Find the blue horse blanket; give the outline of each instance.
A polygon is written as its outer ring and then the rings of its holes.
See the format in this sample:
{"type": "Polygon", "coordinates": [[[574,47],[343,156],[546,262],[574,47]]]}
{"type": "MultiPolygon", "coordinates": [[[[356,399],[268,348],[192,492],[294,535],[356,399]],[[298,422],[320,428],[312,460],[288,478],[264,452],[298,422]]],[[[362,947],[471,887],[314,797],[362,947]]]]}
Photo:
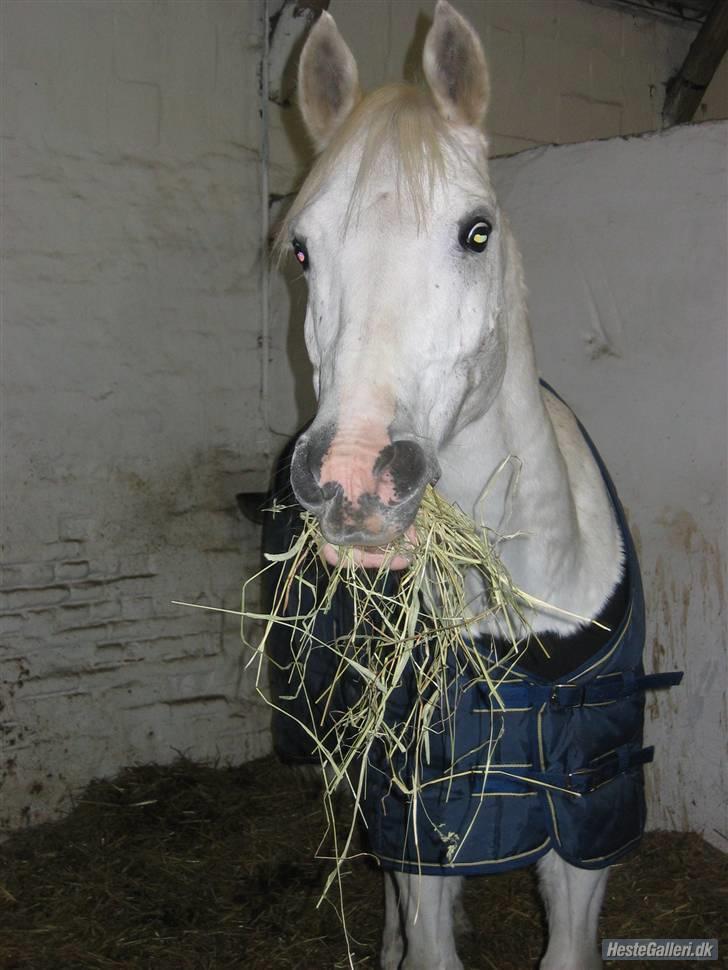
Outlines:
{"type": "MultiPolygon", "coordinates": [[[[447,697],[438,698],[430,732],[428,757],[415,765],[412,749],[399,755],[394,767],[382,745],[370,752],[363,806],[370,848],[384,868],[438,875],[471,875],[496,872],[531,864],[552,848],[568,862],[588,869],[610,865],[639,843],[645,824],[643,765],[653,758],[653,749],[643,747],[644,691],[679,683],[682,673],[644,674],[642,663],[645,629],[644,600],[637,555],[617,493],[598,452],[582,427],[611,497],[624,544],[625,568],[621,583],[600,617],[609,621],[610,633],[594,635],[597,628],[568,638],[548,637],[547,644],[555,664],[545,663],[539,646],[533,642],[516,665],[503,663],[497,701],[484,684],[453,676],[447,697]],[[392,783],[393,767],[407,786],[417,771],[419,795],[408,796],[392,783]]],[[[291,655],[299,648],[289,629],[279,626],[270,641],[272,688],[287,716],[276,712],[273,722],[274,743],[279,756],[288,761],[316,761],[311,740],[295,720],[312,728],[321,714],[309,702],[327,691],[340,661],[325,645],[352,628],[352,605],[343,589],[328,612],[317,615],[315,634],[323,646],[311,648],[306,665],[306,700],[290,675],[291,655]]],[[[265,521],[264,544],[268,552],[287,550],[300,522],[288,479],[291,445],[279,464],[274,489],[277,499],[288,508],[265,521]]],[[[388,703],[388,723],[403,722],[416,700],[413,679],[407,672],[388,703]]],[[[361,687],[354,674],[339,678],[329,709],[340,710],[356,698],[361,687]]],[[[491,637],[482,637],[476,645],[495,665],[504,652],[491,637]]],[[[311,609],[318,594],[302,588],[288,610],[311,609]]],[[[281,567],[269,571],[270,593],[274,589],[281,567]]],[[[397,583],[395,573],[385,583],[397,583]]]]}

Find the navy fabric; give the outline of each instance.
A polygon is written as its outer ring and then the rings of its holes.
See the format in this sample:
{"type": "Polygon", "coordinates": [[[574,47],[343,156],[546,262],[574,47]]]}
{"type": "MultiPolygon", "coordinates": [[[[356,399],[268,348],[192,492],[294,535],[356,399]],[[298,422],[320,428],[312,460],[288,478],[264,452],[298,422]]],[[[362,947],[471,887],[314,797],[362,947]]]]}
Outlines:
{"type": "MultiPolygon", "coordinates": [[[[625,549],[624,615],[597,652],[556,682],[518,666],[502,670],[498,694],[502,709],[483,685],[453,675],[447,698],[438,698],[429,736],[429,757],[414,762],[412,751],[400,756],[395,770],[408,788],[417,776],[419,794],[414,800],[392,784],[393,770],[381,745],[371,751],[363,809],[371,850],[386,868],[441,875],[483,874],[528,865],[552,848],[570,863],[587,868],[607,867],[636,845],[643,833],[645,818],[643,764],[652,759],[652,750],[642,748],[644,690],[678,683],[682,674],[644,675],[642,657],[645,635],[644,601],[638,559],[619,498],[601,459],[585,430],[581,428],[611,496],[625,549]]],[[[282,708],[314,730],[323,715],[315,702],[331,682],[339,660],[324,646],[312,649],[307,659],[305,697],[296,670],[289,679],[291,657],[300,646],[282,626],[275,631],[270,650],[280,666],[271,677],[282,708]]],[[[286,760],[314,760],[311,740],[290,717],[275,715],[273,727],[276,751],[286,760]]],[[[352,605],[343,590],[328,613],[318,614],[316,634],[324,644],[352,627],[352,605]]],[[[276,552],[289,547],[298,512],[293,509],[268,523],[265,540],[276,552]]],[[[417,698],[411,676],[406,673],[387,710],[389,724],[403,722],[417,698]]],[[[358,693],[357,677],[340,678],[331,709],[344,709],[358,693]]],[[[476,642],[482,653],[497,663],[493,640],[485,637],[476,642]]],[[[284,499],[288,487],[285,456],[276,482],[284,499]]],[[[304,606],[312,606],[315,595],[307,591],[304,606]]],[[[308,579],[325,584],[325,573],[308,579]]],[[[388,588],[397,582],[396,574],[389,574],[388,588]]]]}

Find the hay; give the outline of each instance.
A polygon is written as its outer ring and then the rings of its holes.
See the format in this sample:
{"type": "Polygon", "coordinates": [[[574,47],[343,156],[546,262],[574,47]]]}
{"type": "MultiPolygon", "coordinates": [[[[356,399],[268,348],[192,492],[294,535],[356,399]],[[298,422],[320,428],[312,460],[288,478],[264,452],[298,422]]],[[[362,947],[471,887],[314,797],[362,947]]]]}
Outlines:
{"type": "MultiPolygon", "coordinates": [[[[367,755],[375,741],[383,743],[393,765],[396,752],[410,749],[413,764],[428,756],[428,734],[435,709],[446,703],[455,681],[484,685],[495,707],[503,707],[498,696],[498,685],[525,650],[542,644],[530,633],[527,609],[553,609],[515,586],[498,555],[493,535],[428,486],[414,524],[415,541],[403,538],[390,546],[379,570],[366,571],[355,565],[353,551],[341,546],[339,564],[327,568],[320,557],[325,540],[313,515],[302,513],[303,528],[286,553],[266,556],[274,565],[284,563],[270,612],[262,615],[246,608],[247,583],[243,593],[241,637],[259,660],[258,688],[262,688],[267,644],[275,628],[286,627],[291,631],[292,653],[289,671],[293,691],[306,691],[306,664],[312,648],[324,646],[340,659],[337,671],[324,696],[310,699],[311,709],[322,703],[330,722],[309,734],[326,772],[329,794],[346,782],[356,798],[364,779],[351,780],[353,765],[366,769],[367,755]],[[338,590],[345,589],[353,604],[353,627],[334,640],[322,643],[316,635],[316,618],[330,610],[338,590]],[[403,722],[394,726],[385,718],[388,705],[406,670],[414,672],[414,693],[420,702],[403,722]],[[511,645],[506,656],[487,659],[475,643],[481,622],[486,619],[497,625],[500,639],[511,645]],[[359,696],[346,710],[334,716],[329,709],[340,679],[353,671],[364,684],[359,696]],[[402,555],[411,561],[392,589],[387,587],[388,563],[402,555]],[[254,640],[246,629],[246,619],[264,622],[263,634],[254,640]],[[313,604],[306,612],[291,611],[290,604],[300,604],[306,591],[313,595],[313,604]],[[486,591],[487,603],[474,609],[473,587],[486,591]]],[[[411,784],[395,773],[392,782],[406,795],[414,797],[419,793],[416,777],[411,784]]]]}
{"type": "MultiPolygon", "coordinates": [[[[346,966],[346,948],[334,909],[316,906],[329,866],[312,858],[325,820],[318,793],[306,786],[298,772],[267,758],[235,768],[210,768],[181,761],[171,766],[140,766],[110,780],[91,783],[66,819],[12,835],[0,848],[0,969],[14,970],[238,970],[318,970],[346,966]]],[[[640,850],[612,871],[599,934],[606,936],[720,937],[728,924],[728,858],[693,834],[649,833],[640,850]]],[[[466,880],[465,906],[474,930],[458,944],[463,963],[472,970],[526,970],[535,966],[544,944],[544,920],[531,868],[493,877],[466,880]]],[[[353,861],[344,885],[356,970],[376,970],[383,918],[381,874],[363,861],[353,861]]],[[[654,962],[609,962],[615,970],[654,970],[654,962]]],[[[680,964],[698,970],[706,964],[680,964]]]]}
{"type": "MultiPolygon", "coordinates": [[[[501,538],[454,507],[428,485],[411,532],[388,547],[379,570],[365,570],[356,565],[352,548],[340,547],[337,566],[325,566],[321,555],[325,540],[314,516],[302,512],[302,529],[286,552],[268,556],[272,569],[282,567],[269,614],[254,613],[246,607],[247,586],[243,593],[241,635],[259,661],[258,687],[265,698],[263,660],[271,637],[282,625],[291,633],[291,659],[286,668],[292,695],[304,694],[311,716],[309,725],[298,722],[309,736],[325,776],[324,801],[329,806],[341,785],[348,788],[355,804],[351,822],[341,844],[335,844],[333,881],[349,854],[373,745],[382,745],[393,785],[409,798],[416,813],[421,787],[419,766],[430,763],[430,732],[446,730],[464,685],[481,686],[493,709],[502,708],[498,687],[526,649],[544,649],[537,636],[529,631],[528,610],[554,609],[516,587],[496,551],[501,538]],[[338,667],[322,696],[309,697],[306,670],[311,651],[322,646],[338,658],[338,667]],[[335,639],[322,642],[316,632],[320,615],[330,612],[341,589],[352,603],[352,625],[335,639]],[[498,630],[500,641],[509,645],[504,656],[488,658],[476,641],[484,619],[498,630]],[[412,679],[411,695],[417,699],[405,717],[393,723],[390,700],[406,675],[412,679]],[[340,681],[353,674],[363,686],[342,711],[334,703],[340,681]],[[395,557],[404,557],[410,564],[392,584],[388,566],[395,557]],[[263,633],[255,641],[245,627],[248,619],[264,622],[263,633]],[[408,778],[396,765],[407,765],[408,778]]],[[[442,781],[457,778],[456,765],[442,765],[442,781]]],[[[454,861],[470,833],[464,831],[452,849],[454,861]]],[[[333,813],[329,810],[329,825],[334,833],[333,813]]],[[[289,714],[283,697],[280,710],[289,714]]],[[[274,505],[271,515],[283,511],[274,505]]]]}

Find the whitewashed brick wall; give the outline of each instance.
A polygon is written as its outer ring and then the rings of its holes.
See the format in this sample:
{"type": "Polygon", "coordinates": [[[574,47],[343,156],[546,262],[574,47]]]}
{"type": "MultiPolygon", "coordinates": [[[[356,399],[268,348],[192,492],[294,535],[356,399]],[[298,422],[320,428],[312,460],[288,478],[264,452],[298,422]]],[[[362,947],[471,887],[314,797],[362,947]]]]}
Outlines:
{"type": "Polygon", "coordinates": [[[2,6],[2,103],[4,295],[2,306],[2,567],[0,581],[0,825],[11,827],[53,816],[90,779],[134,762],[168,761],[181,751],[194,758],[244,760],[268,751],[268,713],[254,701],[234,618],[170,605],[174,598],[238,608],[241,580],[259,566],[259,536],[236,512],[235,494],[264,480],[269,463],[260,405],[260,130],[258,84],[262,21],[258,2],[10,1],[2,6]]]}

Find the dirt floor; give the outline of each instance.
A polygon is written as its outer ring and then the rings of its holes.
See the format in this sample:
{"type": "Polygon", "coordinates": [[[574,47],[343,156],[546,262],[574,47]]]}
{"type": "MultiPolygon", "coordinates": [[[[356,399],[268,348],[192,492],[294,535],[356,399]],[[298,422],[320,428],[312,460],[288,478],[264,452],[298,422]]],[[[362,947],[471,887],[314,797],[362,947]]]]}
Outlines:
{"type": "MultiPolygon", "coordinates": [[[[328,903],[315,907],[331,864],[313,858],[324,828],[320,797],[299,774],[269,758],[237,768],[213,769],[181,762],[169,767],[132,768],[113,780],[92,783],[67,819],[18,834],[0,846],[0,970],[259,970],[323,970],[347,966],[346,948],[336,908],[328,903]]],[[[719,963],[669,963],[669,967],[725,967],[728,954],[728,858],[695,836],[655,832],[645,838],[642,848],[611,875],[601,926],[601,935],[627,937],[722,937],[723,955],[719,963]]],[[[465,903],[474,930],[459,946],[467,970],[529,970],[536,966],[544,941],[544,919],[531,869],[467,882],[465,903]]],[[[346,908],[356,968],[376,968],[382,920],[381,875],[365,860],[354,862],[346,879],[346,908]]],[[[655,970],[657,963],[613,961],[608,968],[655,970]]]]}

